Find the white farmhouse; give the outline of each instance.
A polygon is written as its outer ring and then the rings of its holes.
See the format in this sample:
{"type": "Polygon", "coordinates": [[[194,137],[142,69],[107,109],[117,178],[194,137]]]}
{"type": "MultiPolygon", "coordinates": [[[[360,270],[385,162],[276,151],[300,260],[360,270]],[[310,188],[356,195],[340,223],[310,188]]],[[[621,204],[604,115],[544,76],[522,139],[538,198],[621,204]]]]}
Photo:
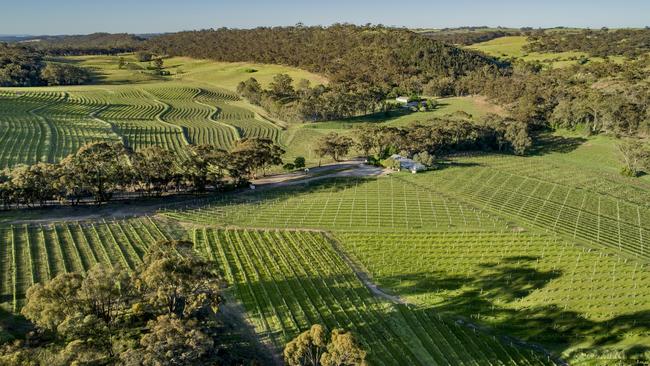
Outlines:
{"type": "Polygon", "coordinates": [[[405,96],[401,96],[396,98],[396,101],[403,104],[407,104],[409,102],[409,98],[405,96]]]}
{"type": "Polygon", "coordinates": [[[426,166],[411,159],[402,156],[398,154],[393,154],[390,158],[398,162],[399,162],[400,170],[408,170],[412,172],[410,173],[416,174],[417,172],[426,170],[426,166]]]}

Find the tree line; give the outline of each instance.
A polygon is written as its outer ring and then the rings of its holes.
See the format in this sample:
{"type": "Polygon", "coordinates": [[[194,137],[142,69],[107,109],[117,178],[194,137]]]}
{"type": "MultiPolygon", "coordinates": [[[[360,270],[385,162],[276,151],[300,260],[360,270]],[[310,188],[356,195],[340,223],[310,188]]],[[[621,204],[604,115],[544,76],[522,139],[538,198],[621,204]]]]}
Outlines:
{"type": "Polygon", "coordinates": [[[48,55],[59,56],[86,55],[115,55],[121,53],[133,52],[139,49],[146,39],[143,37],[125,33],[93,33],[86,35],[43,36],[30,41],[29,45],[36,50],[40,51],[48,55]]]}
{"type": "Polygon", "coordinates": [[[0,43],[0,86],[32,86],[55,85],[71,85],[84,84],[88,82],[92,79],[92,75],[87,69],[68,64],[49,62],[45,62],[43,53],[28,47],[20,45],[11,45],[4,43],[0,43]]]}
{"type": "Polygon", "coordinates": [[[644,82],[650,75],[644,60],[620,64],[609,62],[600,62],[557,69],[545,70],[537,64],[524,63],[516,64],[511,74],[505,75],[486,70],[474,72],[458,80],[455,85],[458,94],[481,94],[490,97],[499,104],[506,105],[514,118],[529,124],[534,128],[564,128],[571,129],[582,128],[587,134],[610,133],[617,136],[641,136],[650,134],[650,112],[647,108],[650,103],[650,86],[644,82]]]}
{"type": "Polygon", "coordinates": [[[211,145],[189,145],[182,156],[154,145],[135,152],[121,143],[103,142],[88,144],[58,163],[38,163],[30,166],[22,165],[0,172],[0,201],[3,207],[22,206],[32,207],[46,204],[53,201],[75,205],[89,199],[99,204],[110,200],[118,193],[136,193],[149,196],[158,196],[166,192],[204,192],[209,189],[217,191],[244,185],[260,173],[264,174],[270,166],[282,164],[283,149],[267,139],[241,139],[231,151],[225,151],[211,145]]]}
{"type": "Polygon", "coordinates": [[[513,36],[522,35],[521,31],[506,29],[498,29],[494,30],[486,27],[469,27],[465,28],[458,28],[436,31],[426,32],[420,33],[425,36],[435,40],[451,44],[468,46],[473,44],[490,41],[490,40],[508,36],[513,36]]]}
{"type": "Polygon", "coordinates": [[[320,157],[329,156],[336,160],[346,155],[354,148],[367,157],[370,163],[377,163],[393,154],[399,154],[405,157],[415,157],[427,166],[433,165],[435,159],[449,154],[453,152],[474,150],[510,152],[520,155],[527,153],[533,145],[532,134],[527,125],[511,118],[494,115],[489,115],[483,120],[478,122],[457,118],[435,118],[421,123],[417,122],[407,127],[399,127],[373,124],[367,123],[355,128],[354,139],[334,132],[328,134],[318,139],[315,151],[320,157]]]}
{"type": "Polygon", "coordinates": [[[362,90],[355,92],[346,90],[339,85],[329,86],[320,84],[312,87],[307,79],[300,80],[294,88],[292,78],[286,74],[277,74],[267,89],[263,89],[255,77],[238,83],[237,92],[252,104],[261,106],[272,115],[285,121],[302,122],[311,122],[341,119],[375,112],[379,110],[386,110],[392,106],[384,100],[384,95],[376,90],[362,90]]]}
{"type": "Polygon", "coordinates": [[[595,30],[590,29],[575,31],[549,32],[542,30],[533,32],[529,35],[528,42],[524,49],[530,52],[558,52],[577,51],[584,52],[592,56],[606,57],[611,56],[625,56],[630,58],[634,58],[645,54],[650,51],[650,28],[647,27],[643,29],[626,29],[610,30],[606,28],[595,30]]]}

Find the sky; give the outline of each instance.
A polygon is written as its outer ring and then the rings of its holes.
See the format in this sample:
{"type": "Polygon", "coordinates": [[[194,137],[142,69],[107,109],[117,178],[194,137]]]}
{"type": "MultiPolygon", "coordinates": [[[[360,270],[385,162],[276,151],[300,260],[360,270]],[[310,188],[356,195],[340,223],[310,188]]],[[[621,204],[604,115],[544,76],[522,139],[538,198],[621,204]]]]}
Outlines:
{"type": "Polygon", "coordinates": [[[85,34],[95,32],[153,33],[224,27],[237,28],[251,28],[259,26],[293,25],[299,22],[309,25],[329,25],[333,23],[378,24],[414,28],[438,28],[477,25],[516,27],[546,27],[565,26],[599,28],[604,26],[612,28],[623,27],[644,27],[650,25],[650,0],[492,0],[488,1],[468,0],[315,0],[108,0],[0,0],[0,34],[29,34],[33,35],[56,34],[85,34]]]}

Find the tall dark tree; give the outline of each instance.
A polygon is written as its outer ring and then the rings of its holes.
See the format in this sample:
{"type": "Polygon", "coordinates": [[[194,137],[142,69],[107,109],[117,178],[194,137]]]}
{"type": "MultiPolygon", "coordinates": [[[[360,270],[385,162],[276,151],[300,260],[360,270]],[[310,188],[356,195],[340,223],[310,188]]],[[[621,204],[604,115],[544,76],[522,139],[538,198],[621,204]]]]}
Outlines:
{"type": "Polygon", "coordinates": [[[354,145],[354,141],[352,138],[332,132],[331,132],[318,140],[315,152],[321,157],[329,155],[336,161],[338,161],[347,154],[354,145]]]}

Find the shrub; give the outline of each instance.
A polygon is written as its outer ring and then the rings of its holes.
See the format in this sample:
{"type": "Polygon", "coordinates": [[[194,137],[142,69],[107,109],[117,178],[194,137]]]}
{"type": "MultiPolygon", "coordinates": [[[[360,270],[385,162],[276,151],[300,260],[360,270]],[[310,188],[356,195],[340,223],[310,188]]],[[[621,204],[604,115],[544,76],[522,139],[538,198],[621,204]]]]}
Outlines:
{"type": "Polygon", "coordinates": [[[622,169],[621,167],[620,173],[621,175],[629,177],[637,177],[641,174],[640,173],[629,167],[623,167],[622,169]]]}
{"type": "Polygon", "coordinates": [[[296,169],[304,168],[305,167],[306,161],[304,157],[300,156],[299,156],[295,158],[293,163],[296,169]]]}
{"type": "Polygon", "coordinates": [[[413,156],[413,160],[423,165],[428,168],[433,166],[435,161],[435,157],[431,155],[426,151],[423,151],[413,156]]]}

